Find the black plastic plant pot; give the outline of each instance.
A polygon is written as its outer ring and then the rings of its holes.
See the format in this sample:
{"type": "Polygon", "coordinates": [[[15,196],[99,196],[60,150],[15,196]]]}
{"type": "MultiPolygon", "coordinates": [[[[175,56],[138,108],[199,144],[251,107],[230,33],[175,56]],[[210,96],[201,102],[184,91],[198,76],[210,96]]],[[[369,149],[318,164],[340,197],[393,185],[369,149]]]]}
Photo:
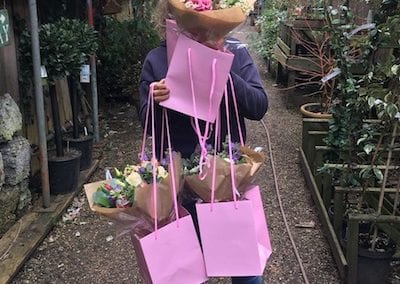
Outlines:
{"type": "Polygon", "coordinates": [[[58,158],[55,151],[49,151],[48,156],[49,176],[50,190],[51,194],[63,194],[75,191],[77,186],[80,172],[80,162],[81,152],[75,149],[70,149],[70,151],[65,151],[64,156],[58,158]]]}
{"type": "Polygon", "coordinates": [[[80,170],[85,170],[89,168],[92,164],[93,141],[94,138],[93,135],[81,136],[78,138],[73,138],[73,134],[69,133],[65,135],[64,135],[63,139],[64,145],[66,145],[68,150],[68,146],[69,147],[79,150],[81,152],[80,165],[80,170]]]}
{"type": "Polygon", "coordinates": [[[367,284],[386,283],[391,271],[391,267],[390,265],[394,251],[393,249],[389,249],[383,252],[372,251],[361,247],[359,247],[358,268],[358,283],[367,284]]]}

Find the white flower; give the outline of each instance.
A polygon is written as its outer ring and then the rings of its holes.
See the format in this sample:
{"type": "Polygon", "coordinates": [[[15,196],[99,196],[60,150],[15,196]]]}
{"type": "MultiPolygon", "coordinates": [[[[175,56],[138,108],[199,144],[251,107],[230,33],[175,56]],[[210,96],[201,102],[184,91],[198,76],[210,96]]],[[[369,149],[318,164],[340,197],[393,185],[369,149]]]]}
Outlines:
{"type": "Polygon", "coordinates": [[[131,173],[126,179],[127,182],[131,185],[135,187],[139,186],[142,182],[143,182],[141,177],[140,174],[134,171],[134,172],[131,173]]]}
{"type": "Polygon", "coordinates": [[[194,174],[198,173],[200,168],[198,164],[197,166],[196,166],[189,170],[189,174],[194,174]]]}
{"type": "Polygon", "coordinates": [[[378,99],[376,99],[374,103],[376,105],[382,104],[384,102],[382,100],[378,99]]]}
{"type": "Polygon", "coordinates": [[[168,172],[166,171],[164,167],[160,166],[158,166],[157,169],[157,174],[158,178],[160,178],[164,179],[168,176],[168,172]]]}

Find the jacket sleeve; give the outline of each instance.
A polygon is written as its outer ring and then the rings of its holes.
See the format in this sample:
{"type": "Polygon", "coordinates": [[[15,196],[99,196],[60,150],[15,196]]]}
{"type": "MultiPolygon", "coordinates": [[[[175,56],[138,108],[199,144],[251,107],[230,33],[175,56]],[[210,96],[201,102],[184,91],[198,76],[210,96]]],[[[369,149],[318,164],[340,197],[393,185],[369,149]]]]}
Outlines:
{"type": "MultiPolygon", "coordinates": [[[[148,103],[150,84],[156,81],[160,81],[160,78],[156,78],[149,56],[145,60],[142,69],[140,78],[139,89],[140,94],[139,109],[139,115],[143,128],[145,123],[145,122],[148,103]]],[[[162,117],[161,107],[157,104],[155,104],[155,121],[161,121],[162,117]]],[[[149,117],[149,124],[147,134],[151,135],[151,114],[149,117]]],[[[156,125],[156,132],[159,132],[158,125],[156,125]]]]}
{"type": "Polygon", "coordinates": [[[239,56],[240,70],[239,74],[231,70],[231,74],[238,103],[239,112],[246,118],[252,120],[261,120],[265,114],[268,108],[268,98],[262,86],[260,76],[256,67],[249,53],[246,48],[240,48],[234,56],[239,56]]]}

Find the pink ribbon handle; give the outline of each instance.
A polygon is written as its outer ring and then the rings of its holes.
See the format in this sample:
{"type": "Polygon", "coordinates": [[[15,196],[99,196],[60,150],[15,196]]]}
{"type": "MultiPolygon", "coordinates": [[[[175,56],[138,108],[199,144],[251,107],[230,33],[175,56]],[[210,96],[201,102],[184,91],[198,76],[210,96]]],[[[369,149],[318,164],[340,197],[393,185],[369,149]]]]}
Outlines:
{"type": "Polygon", "coordinates": [[[239,114],[238,109],[236,95],[233,82],[231,75],[230,73],[228,76],[228,79],[230,84],[232,96],[233,104],[237,121],[239,136],[240,142],[242,147],[245,145],[244,142],[243,134],[239,118],[239,114]]]}
{"type": "MultiPolygon", "coordinates": [[[[203,173],[203,164],[206,164],[208,168],[210,167],[209,162],[207,156],[207,151],[206,142],[209,137],[210,131],[210,122],[207,121],[205,127],[204,134],[202,134],[200,129],[198,116],[197,113],[197,107],[196,100],[192,67],[192,49],[188,48],[187,52],[189,69],[189,74],[191,90],[192,99],[194,116],[194,127],[193,127],[198,138],[200,148],[199,169],[200,173],[199,174],[200,179],[204,179],[207,173],[203,173]]],[[[211,110],[212,100],[215,92],[216,74],[216,68],[217,60],[215,57],[212,62],[212,81],[209,96],[209,108],[208,110],[210,116],[211,114],[211,110]]]]}
{"type": "Polygon", "coordinates": [[[177,224],[177,227],[179,227],[179,213],[177,197],[177,192],[175,176],[175,171],[172,154],[172,150],[170,134],[169,123],[168,112],[164,107],[163,112],[165,120],[167,137],[168,149],[170,167],[170,171],[169,175],[171,176],[173,195],[174,201],[174,206],[177,224]]]}
{"type": "MultiPolygon", "coordinates": [[[[154,221],[154,225],[155,239],[157,239],[158,223],[157,204],[158,206],[157,193],[157,164],[155,140],[155,118],[154,93],[154,83],[150,83],[148,102],[146,113],[144,130],[142,142],[140,160],[144,161],[146,138],[150,115],[151,115],[152,155],[151,164],[152,162],[153,186],[153,191],[154,221]]],[[[173,162],[172,150],[170,134],[169,122],[168,115],[166,109],[163,109],[162,122],[162,128],[166,125],[166,130],[168,146],[169,156],[170,170],[169,175],[171,176],[174,204],[175,213],[177,222],[177,227],[179,227],[179,211],[177,199],[177,192],[175,176],[175,170],[173,162]]],[[[164,128],[162,131],[161,139],[164,139],[164,128]]]]}
{"type": "Polygon", "coordinates": [[[226,115],[227,121],[228,141],[229,156],[230,162],[231,179],[232,187],[232,191],[234,203],[235,208],[237,209],[237,199],[236,195],[238,194],[238,191],[236,187],[235,175],[234,168],[234,163],[232,151],[232,143],[230,125],[229,107],[228,102],[227,87],[225,87],[225,94],[224,92],[225,101],[226,115]]]}

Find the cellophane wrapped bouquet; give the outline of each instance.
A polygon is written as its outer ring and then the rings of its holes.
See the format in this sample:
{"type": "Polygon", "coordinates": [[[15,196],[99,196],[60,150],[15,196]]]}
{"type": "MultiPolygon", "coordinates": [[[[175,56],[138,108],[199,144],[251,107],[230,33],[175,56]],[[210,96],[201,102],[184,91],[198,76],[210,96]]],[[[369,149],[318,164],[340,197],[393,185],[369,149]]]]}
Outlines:
{"type": "MultiPolygon", "coordinates": [[[[228,201],[233,200],[231,172],[231,161],[229,153],[229,142],[224,142],[221,150],[214,155],[214,151],[212,145],[207,145],[207,153],[206,163],[200,167],[200,152],[196,151],[190,158],[183,161],[183,170],[185,183],[185,187],[192,191],[197,195],[205,202],[211,202],[211,192],[213,179],[214,163],[215,158],[215,184],[214,201],[228,201]]],[[[248,147],[242,146],[238,143],[231,143],[235,185],[238,192],[235,194],[242,194],[253,179],[255,174],[261,166],[265,159],[265,157],[260,148],[252,149],[248,147]]]]}
{"type": "Polygon", "coordinates": [[[168,158],[156,163],[156,178],[157,182],[156,186],[157,210],[154,208],[153,171],[153,163],[148,159],[143,159],[139,164],[126,166],[123,170],[113,169],[111,176],[109,173],[106,180],[84,185],[90,208],[95,212],[113,219],[122,223],[129,223],[132,230],[139,226],[139,229],[146,228],[151,231],[153,227],[154,218],[161,222],[170,222],[174,217],[173,208],[172,179],[174,176],[175,180],[177,193],[179,192],[181,181],[181,158],[179,153],[172,152],[172,161],[174,165],[174,175],[171,174],[171,166],[168,158]]]}

